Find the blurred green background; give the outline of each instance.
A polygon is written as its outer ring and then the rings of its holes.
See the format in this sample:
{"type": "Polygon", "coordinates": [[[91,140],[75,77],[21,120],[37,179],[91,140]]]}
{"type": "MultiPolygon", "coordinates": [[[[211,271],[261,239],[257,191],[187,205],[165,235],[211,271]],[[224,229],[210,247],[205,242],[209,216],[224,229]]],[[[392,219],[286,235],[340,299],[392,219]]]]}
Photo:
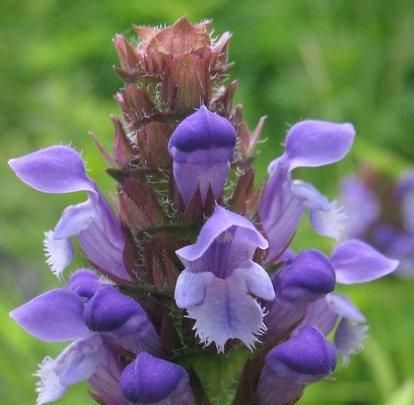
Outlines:
{"type": "MultiPolygon", "coordinates": [[[[114,191],[112,181],[102,172],[105,166],[87,133],[93,130],[106,146],[111,145],[112,131],[109,114],[120,114],[112,96],[122,84],[111,69],[117,60],[111,41],[116,32],[132,37],[131,25],[171,23],[184,13],[194,21],[212,17],[217,35],[226,30],[233,32],[231,56],[236,63],[232,74],[241,81],[236,100],[244,104],[246,117],[252,127],[261,115],[269,115],[264,136],[268,141],[261,148],[257,166],[260,177],[264,177],[268,162],[279,154],[286,126],[307,117],[351,121],[356,125],[358,135],[353,152],[342,163],[329,168],[300,172],[300,177],[309,179],[330,197],[335,197],[339,176],[352,172],[360,161],[369,161],[394,176],[414,162],[414,3],[410,0],[282,0],[169,0],[135,1],[47,0],[3,0],[0,5],[0,135],[1,139],[0,236],[0,404],[34,404],[34,379],[31,375],[44,355],[57,353],[62,346],[40,344],[8,320],[8,310],[56,283],[44,262],[42,251],[43,231],[53,227],[61,211],[74,197],[41,195],[21,184],[6,166],[7,159],[56,143],[70,143],[84,152],[91,174],[103,188],[114,191]]],[[[367,315],[371,327],[364,351],[354,357],[348,367],[339,367],[333,379],[309,387],[300,404],[414,404],[414,282],[388,278],[369,285],[355,286],[345,290],[367,315]]],[[[329,249],[329,242],[308,233],[306,224],[296,239],[296,247],[315,246],[329,249]]],[[[86,393],[86,386],[71,388],[61,404],[92,404],[86,393]]]]}

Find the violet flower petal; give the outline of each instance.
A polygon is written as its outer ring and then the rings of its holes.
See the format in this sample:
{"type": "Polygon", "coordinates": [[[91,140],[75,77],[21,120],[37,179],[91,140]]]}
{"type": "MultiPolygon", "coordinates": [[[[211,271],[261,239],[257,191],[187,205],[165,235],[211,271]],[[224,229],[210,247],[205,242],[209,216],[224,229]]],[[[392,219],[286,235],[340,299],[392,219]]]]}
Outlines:
{"type": "Polygon", "coordinates": [[[352,145],[354,139],[355,133],[354,127],[348,123],[341,124],[323,121],[313,120],[306,120],[298,123],[292,126],[287,134],[285,148],[287,157],[290,162],[290,168],[291,170],[297,167],[316,167],[334,163],[342,159],[349,151],[352,145]]]}
{"type": "Polygon", "coordinates": [[[71,290],[77,294],[81,297],[88,299],[92,297],[95,293],[104,283],[91,269],[82,268],[77,270],[73,273],[69,279],[67,284],[67,288],[71,290]]]}
{"type": "Polygon", "coordinates": [[[338,241],[344,237],[345,233],[345,223],[346,217],[342,207],[341,208],[335,200],[331,202],[315,188],[311,184],[298,180],[292,181],[292,191],[298,198],[302,199],[304,204],[309,211],[311,225],[316,232],[321,235],[331,237],[338,241]]]}
{"type": "Polygon", "coordinates": [[[201,273],[197,273],[196,276],[204,279],[204,290],[205,296],[203,302],[198,305],[187,307],[188,317],[195,320],[194,328],[201,342],[207,346],[214,342],[218,352],[223,352],[225,344],[229,339],[240,339],[246,346],[252,350],[254,346],[259,340],[256,336],[265,332],[266,328],[263,321],[264,311],[256,300],[248,294],[249,292],[247,285],[249,281],[249,269],[235,269],[230,276],[225,279],[219,278],[208,272],[201,273]]]}
{"type": "Polygon", "coordinates": [[[267,239],[270,245],[266,259],[266,262],[273,262],[280,256],[287,247],[305,211],[305,204],[292,190],[292,183],[289,172],[289,168],[283,159],[279,159],[273,167],[272,172],[263,192],[259,208],[259,215],[267,239]]]}
{"type": "Polygon", "coordinates": [[[342,318],[339,324],[335,333],[334,343],[337,350],[339,354],[341,354],[345,365],[349,364],[350,356],[356,353],[361,349],[369,328],[367,324],[359,324],[351,322],[348,318],[342,318]]]}
{"type": "Polygon", "coordinates": [[[147,316],[141,306],[133,299],[123,294],[116,288],[109,286],[105,286],[100,288],[90,300],[85,304],[84,318],[87,325],[92,331],[101,332],[113,331],[121,326],[129,320],[132,316],[139,315],[147,319],[147,316]]]}
{"type": "Polygon", "coordinates": [[[80,191],[95,191],[93,184],[86,174],[85,168],[82,158],[76,151],[69,147],[65,146],[52,146],[26,155],[21,157],[9,160],[8,164],[20,179],[32,188],[45,193],[68,193],[80,191]]]}
{"type": "Polygon", "coordinates": [[[44,246],[44,250],[46,258],[46,262],[49,266],[53,274],[60,280],[62,279],[62,274],[64,269],[71,263],[73,258],[74,252],[73,246],[70,239],[55,239],[53,231],[47,231],[43,242],[44,246]]]}
{"type": "Polygon", "coordinates": [[[163,404],[165,399],[165,404],[174,403],[185,405],[193,404],[193,397],[189,383],[189,379],[188,374],[184,368],[178,365],[155,357],[145,352],[138,354],[137,358],[124,369],[120,379],[120,384],[121,390],[127,400],[135,404],[163,404]]]}
{"type": "Polygon", "coordinates": [[[168,147],[170,154],[173,158],[173,168],[174,178],[185,204],[189,204],[199,187],[203,202],[211,186],[215,198],[219,198],[227,179],[230,168],[230,161],[233,155],[237,136],[233,125],[226,119],[210,111],[203,106],[194,113],[183,120],[174,131],[170,139],[168,147]]]}
{"type": "Polygon", "coordinates": [[[336,363],[336,352],[333,346],[318,329],[310,325],[308,325],[299,330],[299,332],[283,343],[273,348],[267,355],[265,359],[265,364],[262,370],[256,392],[256,402],[261,405],[282,405],[294,403],[300,398],[306,385],[319,380],[329,374],[335,369],[336,363]]]}
{"type": "Polygon", "coordinates": [[[373,224],[378,218],[380,214],[380,209],[379,202],[375,194],[369,190],[361,179],[353,176],[343,179],[341,183],[341,196],[340,200],[347,218],[345,222],[347,236],[351,238],[357,238],[362,237],[367,230],[369,226],[373,224]]]}
{"type": "Polygon", "coordinates": [[[329,306],[333,311],[341,317],[346,318],[354,322],[359,323],[365,323],[366,319],[359,309],[349,300],[349,298],[343,295],[329,294],[326,299],[329,306]]]}
{"type": "Polygon", "coordinates": [[[31,335],[41,340],[50,342],[63,341],[85,338],[91,334],[83,320],[83,314],[84,306],[80,297],[72,291],[65,289],[54,289],[40,295],[12,311],[9,316],[31,335]]]}
{"type": "Polygon", "coordinates": [[[38,370],[35,375],[39,378],[36,390],[38,394],[36,405],[46,404],[60,399],[65,393],[68,387],[75,384],[86,380],[91,377],[97,368],[101,359],[101,347],[102,343],[99,335],[92,335],[85,339],[76,341],[72,343],[62,351],[56,359],[46,357],[40,365],[38,370]]]}
{"type": "Polygon", "coordinates": [[[65,146],[53,146],[9,161],[10,166],[21,180],[36,190],[47,193],[68,193],[82,191],[87,191],[88,199],[82,203],[70,206],[65,209],[52,234],[46,233],[45,245],[47,261],[51,266],[54,273],[59,277],[72,258],[72,250],[69,238],[77,235],[81,246],[90,261],[101,271],[121,281],[132,281],[125,267],[123,261],[123,252],[125,244],[125,237],[121,225],[95,184],[87,175],[82,157],[74,150],[65,146]]]}
{"type": "Polygon", "coordinates": [[[398,265],[398,261],[390,259],[383,255],[367,244],[359,240],[353,239],[344,242],[339,245],[332,254],[331,262],[335,270],[338,283],[347,284],[351,284],[367,282],[380,278],[394,271],[398,265]]]}
{"type": "Polygon", "coordinates": [[[257,247],[266,248],[267,242],[250,221],[243,217],[218,206],[204,225],[195,244],[182,248],[176,252],[186,267],[178,278],[175,291],[175,299],[178,306],[187,309],[188,316],[196,321],[194,328],[201,341],[207,345],[215,343],[218,351],[224,351],[224,347],[227,340],[234,338],[240,339],[251,349],[258,340],[256,336],[263,333],[265,329],[263,321],[264,311],[254,297],[260,298],[264,300],[274,300],[274,291],[270,278],[264,269],[252,261],[253,256],[257,247]]]}
{"type": "Polygon", "coordinates": [[[226,231],[233,227],[239,228],[243,231],[239,235],[241,239],[256,247],[263,249],[268,248],[268,243],[264,237],[260,234],[252,223],[246,218],[222,207],[217,205],[213,214],[205,223],[202,228],[195,244],[186,246],[176,251],[177,256],[186,264],[187,263],[201,258],[206,252],[217,238],[226,231]]]}
{"type": "Polygon", "coordinates": [[[331,203],[313,187],[299,181],[291,181],[291,171],[298,166],[313,167],[331,164],[343,158],[348,152],[352,144],[355,132],[351,124],[338,124],[320,121],[303,121],[293,126],[288,133],[286,140],[285,153],[270,164],[268,169],[270,177],[264,189],[259,208],[259,216],[265,233],[270,245],[266,262],[272,263],[280,256],[287,247],[301,219],[306,208],[310,209],[312,225],[318,233],[338,239],[342,236],[343,226],[342,222],[343,218],[341,211],[335,202],[331,203]]]}

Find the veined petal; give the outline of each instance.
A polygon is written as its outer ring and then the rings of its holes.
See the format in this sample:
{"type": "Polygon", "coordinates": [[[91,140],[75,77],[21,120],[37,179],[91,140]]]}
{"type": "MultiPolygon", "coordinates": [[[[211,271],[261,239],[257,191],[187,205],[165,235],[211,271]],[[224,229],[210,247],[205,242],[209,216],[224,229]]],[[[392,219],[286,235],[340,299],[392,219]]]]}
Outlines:
{"type": "MultiPolygon", "coordinates": [[[[230,163],[228,160],[223,162],[215,162],[214,160],[211,162],[199,162],[195,163],[183,162],[178,162],[174,161],[173,166],[174,177],[185,204],[188,205],[199,188],[202,200],[205,201],[210,187],[215,198],[219,198],[224,187],[230,170],[230,163]]],[[[203,154],[208,156],[207,151],[203,154]]]]}
{"type": "Polygon", "coordinates": [[[307,324],[310,324],[316,327],[326,336],[334,329],[337,323],[339,316],[328,302],[328,297],[332,297],[332,294],[315,301],[309,304],[307,308],[307,313],[301,324],[303,326],[307,324]]]}
{"type": "Polygon", "coordinates": [[[63,271],[71,262],[73,257],[73,247],[71,241],[68,239],[55,239],[54,236],[53,231],[45,232],[44,246],[44,250],[46,258],[46,263],[49,265],[52,272],[59,280],[61,280],[63,271]]]}
{"type": "Polygon", "coordinates": [[[335,286],[335,274],[332,266],[326,256],[316,250],[305,250],[300,253],[289,263],[283,265],[273,278],[276,290],[277,296],[292,303],[316,301],[334,290],[335,286]]]}
{"type": "Polygon", "coordinates": [[[89,226],[95,218],[97,213],[95,199],[90,196],[87,201],[76,205],[68,206],[63,212],[60,219],[53,232],[56,239],[62,239],[69,238],[78,234],[89,226]]]}
{"type": "Polygon", "coordinates": [[[230,211],[218,205],[213,214],[206,222],[202,228],[195,244],[184,247],[175,252],[180,258],[185,263],[199,259],[219,236],[232,227],[240,228],[244,231],[240,235],[243,239],[248,240],[249,244],[253,245],[262,249],[266,249],[268,247],[268,243],[265,239],[248,219],[240,215],[230,211]]]}
{"type": "Polygon", "coordinates": [[[76,294],[66,289],[54,289],[36,297],[11,312],[10,317],[32,336],[44,341],[64,341],[78,339],[87,337],[91,333],[83,321],[83,315],[84,307],[81,298],[76,294]]]}
{"type": "Polygon", "coordinates": [[[46,404],[60,399],[65,393],[68,387],[85,380],[91,377],[95,371],[99,363],[100,357],[100,350],[102,343],[99,335],[93,335],[86,339],[76,341],[71,344],[55,359],[46,357],[40,365],[36,375],[40,380],[37,384],[36,390],[38,394],[36,405],[46,404]]]}
{"type": "Polygon", "coordinates": [[[199,110],[184,119],[177,127],[170,138],[168,148],[173,160],[173,170],[174,178],[184,202],[188,205],[199,188],[204,202],[210,186],[215,197],[219,199],[230,170],[230,161],[233,155],[237,136],[236,132],[231,122],[217,114],[210,111],[203,105],[199,110]]]}
{"type": "Polygon", "coordinates": [[[349,151],[352,145],[355,134],[355,129],[351,124],[347,123],[343,124],[314,120],[306,120],[293,125],[287,134],[285,147],[286,151],[285,153],[290,163],[290,169],[297,167],[317,167],[334,163],[342,159],[349,151]]]}
{"type": "Polygon", "coordinates": [[[335,350],[318,329],[311,325],[305,326],[287,341],[275,347],[266,357],[266,366],[276,375],[293,380],[297,383],[302,384],[307,384],[319,380],[334,370],[336,366],[336,355],[335,350]]]}
{"type": "Polygon", "coordinates": [[[26,155],[18,158],[9,160],[9,165],[19,178],[29,186],[39,191],[46,193],[69,193],[79,191],[94,191],[94,183],[86,174],[84,162],[81,156],[72,148],[65,146],[52,146],[26,155]]]}
{"type": "Polygon", "coordinates": [[[155,354],[160,352],[159,336],[144,310],[134,299],[123,294],[116,288],[109,286],[104,286],[97,290],[93,297],[85,304],[84,318],[87,325],[92,331],[103,333],[114,341],[116,345],[135,353],[145,350],[155,354]]]}
{"type": "Polygon", "coordinates": [[[331,237],[337,240],[342,239],[345,233],[345,221],[346,217],[342,209],[338,205],[336,201],[331,202],[312,185],[299,180],[292,181],[292,191],[298,198],[302,199],[306,207],[309,210],[311,223],[315,231],[322,235],[331,237]]]}
{"type": "Polygon", "coordinates": [[[121,293],[118,289],[111,286],[103,286],[98,290],[85,306],[84,317],[86,323],[91,330],[98,332],[103,332],[112,331],[118,328],[128,321],[133,315],[141,315],[146,318],[148,318],[141,306],[133,299],[121,293]]]}
{"type": "Polygon", "coordinates": [[[305,210],[305,205],[303,199],[299,198],[292,190],[292,183],[286,161],[283,159],[278,159],[276,164],[270,169],[271,175],[266,185],[260,202],[259,211],[260,220],[266,237],[269,242],[269,250],[266,258],[266,262],[272,262],[278,258],[287,247],[297,228],[305,210]]]}
{"type": "Polygon", "coordinates": [[[367,244],[359,240],[353,239],[342,243],[334,250],[331,261],[336,273],[337,282],[344,284],[350,284],[368,282],[382,277],[394,271],[397,267],[399,261],[390,259],[383,255],[367,244]]]}
{"type": "Polygon", "coordinates": [[[175,289],[174,296],[176,303],[179,308],[186,308],[197,305],[201,304],[204,299],[205,295],[205,287],[207,283],[213,279],[213,274],[209,272],[195,273],[187,270],[183,270],[178,277],[175,289]]]}
{"type": "MultiPolygon", "coordinates": [[[[226,279],[217,278],[212,273],[205,284],[205,298],[201,304],[193,306],[187,308],[188,317],[196,321],[194,327],[196,334],[206,346],[214,342],[217,348],[218,352],[223,352],[225,344],[229,339],[240,339],[248,348],[253,349],[255,343],[259,341],[257,335],[263,334],[266,329],[263,321],[264,311],[256,300],[248,294],[247,282],[250,281],[248,275],[248,269],[237,269],[226,279]]],[[[197,277],[203,277],[203,273],[198,273],[197,277]]]]}

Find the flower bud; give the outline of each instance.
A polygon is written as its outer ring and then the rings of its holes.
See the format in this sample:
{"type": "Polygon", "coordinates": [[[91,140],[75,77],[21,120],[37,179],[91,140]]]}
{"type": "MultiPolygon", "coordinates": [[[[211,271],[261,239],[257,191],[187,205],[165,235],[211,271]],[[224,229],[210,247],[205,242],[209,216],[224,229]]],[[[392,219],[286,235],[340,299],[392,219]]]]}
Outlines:
{"type": "Polygon", "coordinates": [[[115,330],[124,324],[133,316],[143,311],[137,302],[130,298],[122,294],[114,287],[107,286],[99,289],[90,301],[85,306],[84,316],[85,322],[90,330],[98,332],[103,332],[115,330]]]}
{"type": "Polygon", "coordinates": [[[288,333],[301,322],[307,312],[308,304],[317,300],[329,293],[332,292],[335,286],[335,273],[332,266],[329,261],[322,253],[315,250],[308,250],[301,253],[296,257],[283,265],[272,279],[276,294],[276,298],[270,305],[268,309],[268,315],[265,322],[269,332],[269,336],[276,337],[282,336],[288,333]]]}
{"type": "Polygon", "coordinates": [[[278,297],[291,302],[311,302],[316,300],[333,291],[335,286],[335,273],[333,268],[329,261],[321,252],[314,250],[309,250],[301,253],[290,264],[283,266],[281,270],[277,273],[275,285],[277,291],[278,297]]]}
{"type": "Polygon", "coordinates": [[[173,166],[174,178],[183,200],[186,205],[190,203],[198,188],[204,203],[210,187],[216,199],[220,197],[230,170],[230,161],[233,155],[237,136],[235,129],[229,121],[215,113],[209,111],[206,107],[202,106],[200,109],[181,122],[174,131],[169,142],[169,152],[173,159],[173,166]]]}
{"type": "Polygon", "coordinates": [[[336,352],[334,347],[317,328],[307,325],[300,330],[297,334],[284,343],[273,348],[266,357],[264,367],[261,374],[257,390],[258,403],[262,405],[281,405],[293,403],[300,397],[306,385],[318,381],[335,370],[336,362],[336,352]]]}
{"type": "Polygon", "coordinates": [[[129,364],[124,370],[120,379],[120,386],[123,394],[127,400],[134,404],[170,404],[175,403],[185,405],[193,404],[193,395],[189,383],[189,378],[185,369],[180,366],[164,360],[155,357],[143,351],[137,356],[136,360],[129,364]]]}
{"type": "Polygon", "coordinates": [[[105,333],[106,337],[111,340],[117,345],[131,352],[137,352],[145,350],[155,354],[160,353],[160,348],[159,337],[146,313],[140,305],[133,299],[123,294],[117,289],[111,286],[107,286],[99,289],[85,306],[84,315],[84,320],[89,329],[95,332],[105,333]]]}

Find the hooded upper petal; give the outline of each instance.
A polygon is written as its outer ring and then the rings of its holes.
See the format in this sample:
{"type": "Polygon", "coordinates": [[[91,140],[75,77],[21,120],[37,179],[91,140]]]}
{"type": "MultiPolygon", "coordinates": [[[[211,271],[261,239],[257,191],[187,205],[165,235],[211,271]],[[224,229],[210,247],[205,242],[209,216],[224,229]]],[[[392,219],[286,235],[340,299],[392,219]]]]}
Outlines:
{"type": "Polygon", "coordinates": [[[189,204],[197,190],[200,190],[201,196],[204,201],[210,188],[215,198],[220,196],[230,171],[230,161],[234,152],[237,134],[232,124],[226,119],[202,106],[199,110],[184,119],[177,127],[170,138],[168,148],[173,160],[173,170],[174,178],[185,204],[189,204]]]}
{"type": "Polygon", "coordinates": [[[153,356],[145,352],[139,353],[136,359],[125,368],[121,376],[120,383],[121,390],[123,394],[131,403],[138,404],[164,404],[164,399],[166,405],[175,403],[185,405],[193,404],[193,397],[189,383],[189,379],[188,374],[184,368],[178,365],[153,356]]]}
{"type": "Polygon", "coordinates": [[[361,237],[380,215],[380,209],[379,202],[375,194],[367,188],[362,180],[356,177],[347,177],[341,181],[341,201],[347,218],[345,223],[346,227],[347,236],[352,238],[361,237]]]}
{"type": "Polygon", "coordinates": [[[299,332],[284,343],[275,347],[266,357],[266,364],[268,368],[278,375],[293,380],[298,383],[308,383],[316,381],[320,379],[334,370],[336,365],[336,354],[334,349],[321,332],[313,326],[307,325],[302,328],[299,332]]]}
{"type": "Polygon", "coordinates": [[[79,191],[94,191],[94,184],[86,174],[83,159],[74,149],[66,146],[52,146],[26,155],[21,157],[9,160],[9,165],[20,179],[32,188],[45,193],[69,193],[79,191]]]}
{"type": "Polygon", "coordinates": [[[310,325],[306,325],[295,334],[283,343],[275,347],[266,355],[265,364],[262,370],[256,392],[256,399],[258,404],[263,405],[282,405],[295,403],[300,397],[306,385],[317,381],[330,374],[335,369],[336,363],[336,352],[333,346],[318,329],[310,325]]]}
{"type": "Polygon", "coordinates": [[[329,164],[339,161],[348,153],[353,141],[355,132],[351,124],[339,124],[320,121],[310,120],[297,123],[289,130],[285,144],[285,153],[271,163],[268,170],[270,177],[266,184],[260,201],[259,214],[262,226],[270,245],[266,262],[274,262],[288,246],[295,232],[306,209],[310,211],[312,225],[319,234],[339,239],[341,238],[344,230],[344,216],[339,206],[334,202],[330,202],[311,185],[297,180],[292,181],[291,172],[295,167],[315,167],[329,164]]]}
{"type": "Polygon", "coordinates": [[[63,212],[54,230],[46,234],[45,245],[47,260],[55,274],[60,276],[65,268],[70,262],[73,255],[72,248],[69,238],[77,235],[81,246],[90,261],[102,272],[118,280],[127,281],[132,280],[123,263],[123,253],[125,245],[125,236],[121,225],[107,202],[96,186],[93,180],[87,176],[83,159],[75,150],[66,146],[53,146],[16,159],[10,159],[9,164],[19,178],[34,189],[47,193],[68,193],[86,190],[88,197],[86,201],[75,205],[68,206],[63,212]]]}
{"type": "Polygon", "coordinates": [[[38,339],[51,342],[56,341],[62,341],[78,339],[87,337],[91,333],[85,324],[83,317],[84,305],[79,295],[67,289],[54,289],[38,296],[14,310],[10,314],[11,318],[30,334],[38,339]]]}
{"type": "Polygon", "coordinates": [[[287,135],[285,144],[286,156],[290,163],[290,168],[301,167],[314,167],[326,165],[339,161],[348,153],[352,145],[355,134],[355,130],[351,123],[337,123],[315,120],[306,120],[293,125],[290,129],[287,135]]]}
{"type": "Polygon", "coordinates": [[[71,290],[77,294],[81,297],[89,299],[93,296],[96,292],[104,283],[91,269],[82,268],[77,270],[73,273],[69,279],[67,284],[67,288],[71,290]]]}
{"type": "MultiPolygon", "coordinates": [[[[245,242],[245,245],[250,245],[256,248],[266,249],[268,246],[268,242],[248,219],[244,217],[217,205],[213,214],[205,223],[202,228],[195,244],[183,247],[175,252],[184,264],[195,261],[203,256],[219,237],[231,228],[238,228],[237,240],[245,242]]],[[[242,259],[249,260],[248,255],[242,259]]],[[[228,235],[229,238],[236,239],[228,235]]]]}
{"type": "Polygon", "coordinates": [[[160,352],[160,344],[158,335],[155,329],[143,308],[133,299],[123,294],[117,289],[111,286],[103,286],[97,290],[93,297],[89,300],[85,306],[84,317],[86,323],[91,330],[96,332],[103,333],[117,345],[129,351],[136,353],[143,350],[156,354],[160,352]]]}
{"type": "Polygon", "coordinates": [[[383,255],[367,244],[359,240],[353,239],[341,243],[335,250],[332,255],[331,262],[335,270],[338,283],[349,284],[368,282],[382,277],[394,271],[398,265],[398,261],[390,259],[383,255]]]}

